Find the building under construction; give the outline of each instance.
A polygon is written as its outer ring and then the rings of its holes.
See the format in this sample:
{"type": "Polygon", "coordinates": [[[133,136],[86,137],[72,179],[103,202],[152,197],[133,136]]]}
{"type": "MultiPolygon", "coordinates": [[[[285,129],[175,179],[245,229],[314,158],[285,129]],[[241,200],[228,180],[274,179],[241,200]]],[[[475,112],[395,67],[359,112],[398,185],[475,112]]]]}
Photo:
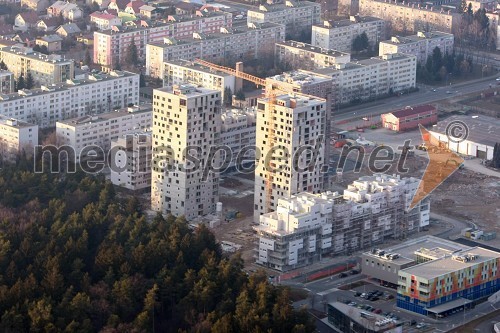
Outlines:
{"type": "Polygon", "coordinates": [[[429,224],[430,205],[428,199],[423,200],[410,211],[409,206],[417,190],[420,180],[412,177],[404,178],[382,174],[363,177],[349,185],[342,195],[337,192],[326,192],[318,194],[301,193],[288,198],[279,199],[276,211],[261,216],[259,226],[255,226],[259,239],[256,262],[265,266],[281,271],[285,271],[305,266],[319,260],[325,255],[349,254],[360,249],[370,248],[377,244],[381,244],[387,239],[404,239],[409,234],[429,224]]]}

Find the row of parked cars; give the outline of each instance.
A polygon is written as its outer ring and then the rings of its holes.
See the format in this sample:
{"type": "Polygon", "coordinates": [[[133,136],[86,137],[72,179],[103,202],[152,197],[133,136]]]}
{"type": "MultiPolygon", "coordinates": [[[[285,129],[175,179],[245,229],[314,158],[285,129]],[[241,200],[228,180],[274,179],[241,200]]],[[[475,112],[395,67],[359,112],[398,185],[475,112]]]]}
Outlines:
{"type": "Polygon", "coordinates": [[[361,273],[359,272],[361,271],[357,270],[354,269],[349,272],[343,272],[339,274],[339,278],[344,278],[348,276],[349,274],[351,275],[355,275],[361,273]]]}
{"type": "Polygon", "coordinates": [[[354,296],[363,298],[373,302],[378,300],[381,298],[386,299],[384,300],[389,300],[394,298],[394,296],[390,294],[386,294],[383,292],[379,290],[375,290],[367,293],[355,292],[354,291],[354,296]]]}
{"type": "Polygon", "coordinates": [[[346,300],[344,303],[350,306],[356,307],[362,310],[375,313],[377,314],[381,314],[382,312],[382,310],[371,306],[366,304],[359,304],[353,301],[346,300]]]}

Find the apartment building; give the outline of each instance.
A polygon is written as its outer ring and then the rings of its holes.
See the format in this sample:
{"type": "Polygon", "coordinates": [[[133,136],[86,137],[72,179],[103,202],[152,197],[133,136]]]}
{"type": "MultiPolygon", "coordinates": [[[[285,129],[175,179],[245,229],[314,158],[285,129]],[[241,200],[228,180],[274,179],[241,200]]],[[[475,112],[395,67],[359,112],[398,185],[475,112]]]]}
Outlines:
{"type": "Polygon", "coordinates": [[[108,74],[100,73],[88,73],[85,79],[77,80],[69,80],[64,83],[52,85],[30,90],[24,89],[12,94],[0,95],[0,114],[34,124],[38,124],[41,128],[54,127],[57,121],[111,111],[115,109],[125,108],[129,105],[139,105],[139,75],[134,73],[117,71],[113,71],[108,74]]]}
{"type": "Polygon", "coordinates": [[[308,265],[321,259],[323,255],[349,254],[360,249],[371,247],[389,238],[399,238],[416,231],[421,227],[429,224],[429,200],[425,200],[412,210],[408,209],[420,181],[414,177],[402,178],[377,173],[374,176],[364,176],[350,184],[342,195],[337,192],[326,192],[315,194],[304,192],[291,196],[279,198],[276,211],[261,215],[259,225],[255,227],[259,238],[259,243],[257,263],[277,270],[284,271],[308,265]]]}
{"type": "Polygon", "coordinates": [[[58,145],[67,145],[73,148],[75,155],[75,161],[78,162],[85,159],[89,153],[88,147],[98,146],[106,153],[110,150],[112,141],[118,139],[124,135],[127,134],[151,129],[152,123],[152,111],[151,106],[139,107],[135,106],[96,115],[91,115],[63,120],[56,122],[56,133],[58,145]]]}
{"type": "Polygon", "coordinates": [[[94,24],[100,30],[106,30],[110,29],[114,26],[119,26],[123,25],[121,19],[114,15],[108,13],[102,12],[98,12],[98,11],[91,14],[90,15],[90,22],[94,24]]]}
{"type": "Polygon", "coordinates": [[[59,55],[47,55],[40,53],[34,52],[32,48],[13,46],[0,49],[0,61],[3,61],[9,70],[13,73],[16,78],[22,75],[26,78],[29,72],[31,75],[36,85],[38,86],[64,82],[73,79],[74,75],[74,64],[73,60],[67,60],[59,55]]]}
{"type": "Polygon", "coordinates": [[[286,0],[284,4],[261,4],[258,10],[248,10],[247,15],[247,23],[273,23],[286,25],[286,30],[287,34],[292,34],[303,31],[310,31],[313,24],[317,24],[320,22],[321,12],[321,4],[307,1],[296,1],[286,0]]]}
{"type": "Polygon", "coordinates": [[[454,40],[454,36],[453,34],[436,31],[431,32],[419,32],[415,35],[403,37],[401,36],[394,36],[389,40],[379,42],[379,55],[398,53],[415,55],[417,58],[417,62],[424,64],[427,60],[428,56],[432,56],[433,50],[437,47],[440,49],[442,54],[450,54],[453,52],[454,40]]]}
{"type": "Polygon", "coordinates": [[[492,295],[500,289],[500,271],[498,267],[500,262],[500,253],[480,247],[474,247],[457,252],[451,253],[433,260],[429,260],[399,271],[398,276],[398,285],[397,306],[401,308],[421,314],[439,318],[446,316],[457,310],[464,311],[474,305],[474,301],[492,295]]]}
{"type": "Polygon", "coordinates": [[[113,184],[134,191],[138,191],[150,188],[151,184],[151,171],[152,149],[152,132],[137,132],[124,135],[111,141],[111,156],[110,179],[113,184]]]}
{"type": "Polygon", "coordinates": [[[18,154],[24,151],[27,155],[31,155],[33,152],[33,147],[38,144],[38,126],[36,125],[30,124],[0,115],[0,158],[4,161],[15,161],[18,154]]]}
{"type": "Polygon", "coordinates": [[[312,26],[312,45],[326,49],[334,49],[343,52],[351,52],[352,45],[355,38],[365,32],[371,47],[375,46],[380,40],[384,40],[386,36],[385,27],[385,21],[375,17],[367,16],[351,15],[349,19],[336,21],[324,21],[323,24],[316,24],[312,26]]]}
{"type": "Polygon", "coordinates": [[[219,33],[205,34],[197,32],[192,34],[192,38],[179,39],[171,38],[166,38],[161,42],[149,43],[146,47],[147,58],[146,59],[146,74],[156,77],[160,77],[164,62],[181,59],[191,61],[197,58],[201,58],[212,62],[262,58],[267,55],[274,56],[274,43],[285,40],[285,26],[271,23],[256,24],[252,23],[245,26],[239,26],[235,28],[223,27],[219,29],[219,33]]]}
{"type": "Polygon", "coordinates": [[[322,169],[324,162],[324,137],[326,129],[326,99],[308,97],[293,93],[276,96],[274,105],[268,98],[259,99],[257,105],[256,147],[260,153],[255,170],[254,220],[258,222],[261,214],[267,213],[276,209],[279,198],[288,197],[294,194],[305,191],[318,194],[323,188],[323,178],[322,169]]]}
{"type": "Polygon", "coordinates": [[[280,62],[289,63],[293,68],[309,69],[329,67],[338,64],[344,64],[351,61],[350,53],[340,52],[336,50],[322,48],[305,43],[289,40],[277,43],[276,44],[276,55],[280,62]]]}
{"type": "Polygon", "coordinates": [[[142,26],[138,28],[122,26],[123,27],[113,26],[110,30],[94,32],[94,41],[93,58],[95,63],[108,67],[113,67],[117,62],[122,61],[130,44],[133,42],[136,46],[138,51],[138,56],[140,60],[146,59],[146,45],[149,43],[161,42],[165,38],[188,38],[192,36],[194,32],[209,33],[215,33],[219,31],[222,26],[232,27],[232,14],[219,12],[218,13],[204,13],[199,16],[186,16],[182,17],[174,16],[169,16],[165,21],[156,21],[150,25],[142,26]]]}
{"type": "Polygon", "coordinates": [[[215,90],[219,90],[222,94],[222,100],[224,100],[225,88],[229,88],[233,94],[242,87],[241,79],[237,79],[235,76],[219,71],[213,70],[208,67],[190,61],[182,60],[173,60],[163,63],[163,70],[159,77],[163,78],[163,86],[170,86],[188,83],[204,87],[205,88],[215,90]]]}
{"type": "Polygon", "coordinates": [[[360,0],[360,15],[370,15],[387,21],[389,33],[400,32],[405,34],[409,32],[428,31],[440,31],[448,33],[454,33],[460,24],[461,15],[448,6],[435,6],[416,2],[404,1],[401,3],[389,0],[385,1],[379,0],[360,0]]]}
{"type": "Polygon", "coordinates": [[[188,220],[214,212],[218,201],[219,172],[215,169],[211,169],[210,165],[219,166],[220,152],[213,152],[213,148],[219,144],[221,126],[220,121],[221,92],[204,88],[199,88],[193,85],[181,85],[153,90],[153,150],[151,202],[152,209],[164,213],[170,213],[176,216],[184,216],[188,220]],[[202,161],[194,164],[193,159],[202,161]]]}
{"type": "Polygon", "coordinates": [[[340,64],[327,68],[313,70],[317,73],[331,76],[333,84],[333,105],[349,103],[355,100],[364,100],[391,93],[404,92],[416,87],[416,56],[403,54],[387,54],[380,57],[375,57],[368,59],[344,64],[340,64]]]}
{"type": "Polygon", "coordinates": [[[221,113],[221,123],[220,144],[229,148],[231,152],[231,160],[229,163],[228,167],[243,166],[255,162],[255,151],[253,148],[256,144],[256,114],[255,109],[250,109],[228,109],[221,113]]]}
{"type": "Polygon", "coordinates": [[[9,94],[13,92],[14,92],[14,83],[15,79],[13,73],[7,70],[0,70],[0,94],[9,94]]]}

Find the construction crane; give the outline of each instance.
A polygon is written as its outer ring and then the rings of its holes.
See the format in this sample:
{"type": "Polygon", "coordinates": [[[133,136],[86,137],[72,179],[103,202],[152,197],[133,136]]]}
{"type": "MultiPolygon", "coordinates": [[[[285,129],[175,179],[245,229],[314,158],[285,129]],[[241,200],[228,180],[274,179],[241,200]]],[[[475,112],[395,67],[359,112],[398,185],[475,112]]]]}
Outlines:
{"type": "MultiPolygon", "coordinates": [[[[271,150],[274,145],[275,137],[275,131],[274,124],[275,118],[273,114],[276,101],[276,96],[281,93],[287,94],[291,93],[310,98],[315,97],[309,95],[303,94],[296,91],[297,88],[292,84],[271,79],[263,79],[235,69],[214,64],[204,60],[197,59],[193,62],[214,70],[220,71],[251,82],[258,86],[264,88],[268,106],[269,114],[267,121],[268,127],[267,140],[266,144],[271,150]]],[[[267,167],[266,170],[265,185],[266,199],[267,197],[265,211],[266,213],[271,211],[271,200],[273,189],[273,180],[271,168],[267,167]]]]}

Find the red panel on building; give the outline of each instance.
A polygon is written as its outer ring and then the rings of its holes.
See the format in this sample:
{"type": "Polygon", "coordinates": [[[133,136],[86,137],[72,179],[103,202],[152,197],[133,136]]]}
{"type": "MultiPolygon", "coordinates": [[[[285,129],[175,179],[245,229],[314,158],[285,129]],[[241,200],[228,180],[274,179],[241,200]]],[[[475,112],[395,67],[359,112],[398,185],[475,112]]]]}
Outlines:
{"type": "Polygon", "coordinates": [[[409,107],[381,115],[383,127],[395,131],[403,131],[417,129],[419,124],[426,126],[436,124],[438,119],[437,110],[434,106],[430,105],[419,105],[421,106],[409,107]]]}

